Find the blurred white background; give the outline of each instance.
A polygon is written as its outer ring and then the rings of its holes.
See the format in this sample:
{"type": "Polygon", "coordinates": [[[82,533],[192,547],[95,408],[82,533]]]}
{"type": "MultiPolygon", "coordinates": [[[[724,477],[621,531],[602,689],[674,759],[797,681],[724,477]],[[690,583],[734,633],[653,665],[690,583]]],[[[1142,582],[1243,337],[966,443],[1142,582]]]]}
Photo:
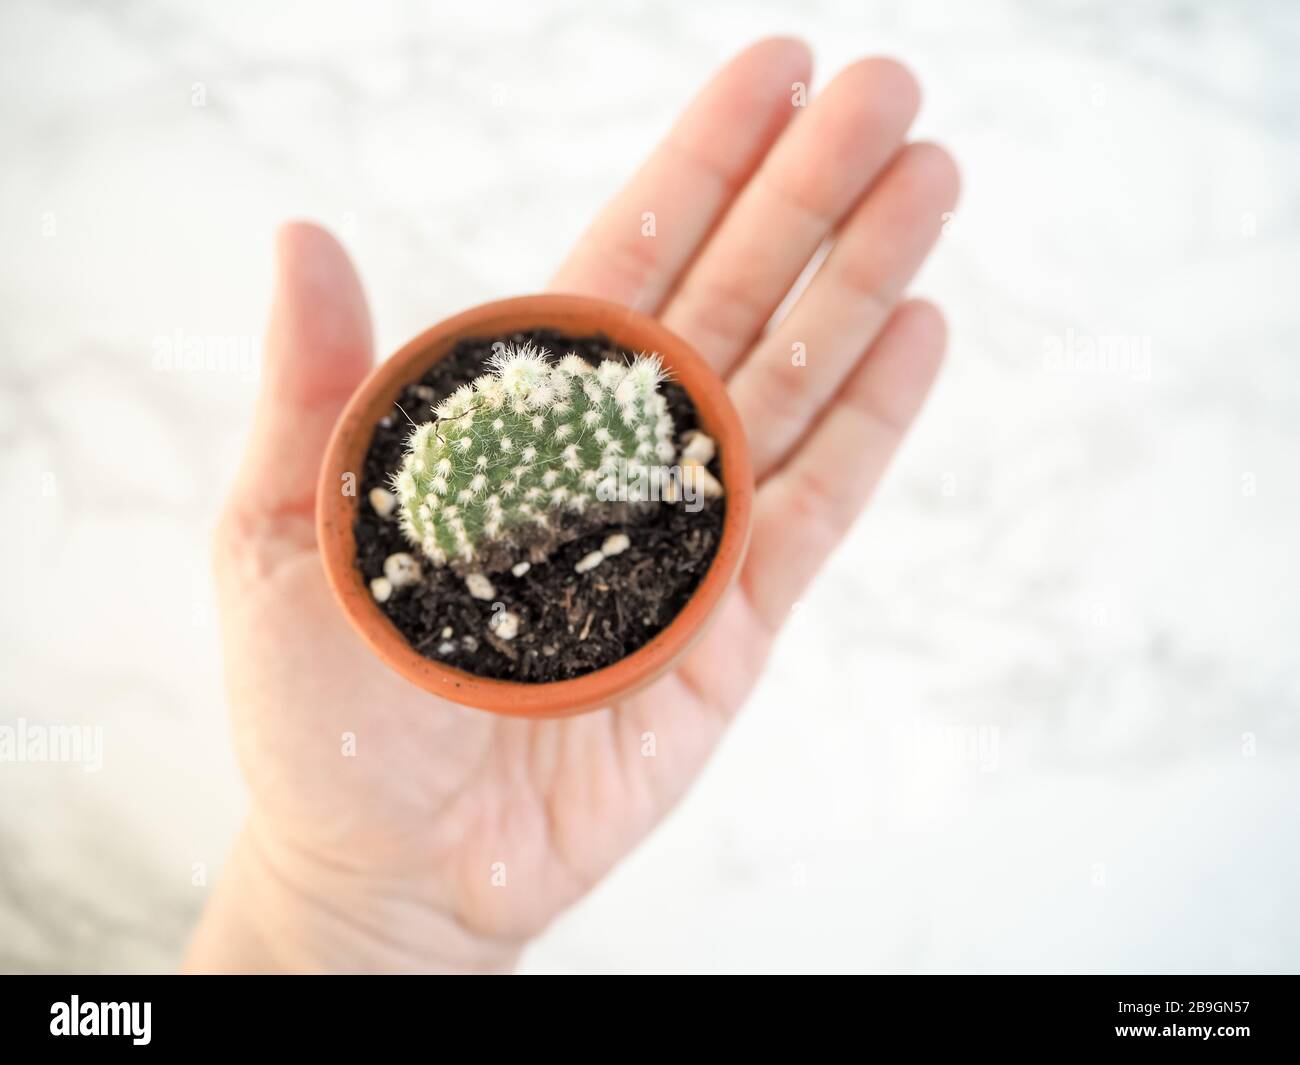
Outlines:
{"type": "Polygon", "coordinates": [[[215,876],[246,803],[229,745],[208,569],[208,532],[248,428],[277,221],[307,215],[335,228],[355,256],[370,291],[381,353],[461,307],[540,288],[564,251],[718,63],[761,34],[798,33],[815,46],[819,83],[860,54],[892,53],[916,69],[927,95],[917,134],[945,141],[964,168],[964,201],[916,289],[947,309],[954,339],[946,375],[877,501],[798,612],[759,692],[695,790],[645,846],[529,952],[526,970],[1274,971],[1300,969],[1298,806],[1300,799],[1300,418],[1300,165],[1300,10],[1288,3],[805,2],[462,4],[137,3],[6,3],[0,13],[0,418],[5,572],[0,611],[1,720],[104,725],[104,769],[0,764],[0,970],[170,969],[209,889],[192,883],[195,862],[215,876]],[[154,353],[174,338],[222,338],[248,356],[230,372],[159,372],[154,353]],[[1118,355],[1092,364],[1074,357],[1099,339],[1118,355]]]}

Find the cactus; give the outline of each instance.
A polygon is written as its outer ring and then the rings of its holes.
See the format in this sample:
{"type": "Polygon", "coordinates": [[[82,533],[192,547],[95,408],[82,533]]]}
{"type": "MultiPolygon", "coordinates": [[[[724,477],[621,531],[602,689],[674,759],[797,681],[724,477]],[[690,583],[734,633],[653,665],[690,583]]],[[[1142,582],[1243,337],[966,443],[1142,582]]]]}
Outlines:
{"type": "Polygon", "coordinates": [[[627,463],[624,473],[646,472],[651,463],[670,463],[675,454],[673,422],[658,386],[665,376],[657,355],[636,355],[630,364],[609,360],[595,366],[573,353],[553,363],[545,350],[526,345],[503,349],[489,361],[490,372],[462,387],[434,408],[436,420],[418,426],[411,434],[403,466],[393,478],[403,532],[435,564],[488,572],[518,562],[525,553],[538,561],[557,545],[620,516],[609,508],[635,505],[615,501],[620,463],[627,463]]]}

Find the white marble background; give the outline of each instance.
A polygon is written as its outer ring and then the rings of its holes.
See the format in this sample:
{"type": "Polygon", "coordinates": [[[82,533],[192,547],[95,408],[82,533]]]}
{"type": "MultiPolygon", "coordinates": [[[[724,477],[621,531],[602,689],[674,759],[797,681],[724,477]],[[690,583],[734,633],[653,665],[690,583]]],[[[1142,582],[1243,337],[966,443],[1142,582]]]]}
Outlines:
{"type": "Polygon", "coordinates": [[[538,288],[595,206],[616,187],[708,71],[748,40],[773,31],[805,34],[825,76],[863,52],[903,56],[928,87],[919,133],[949,143],[965,170],[964,203],[917,288],[948,308],[954,341],[947,375],[876,503],[803,605],[758,694],[693,794],[645,846],[527,956],[528,971],[762,970],[1161,971],[1300,970],[1296,809],[1300,794],[1300,483],[1297,238],[1300,234],[1300,12],[1291,4],[868,3],[550,4],[135,3],[7,2],[0,13],[0,467],[3,479],[2,720],[104,725],[105,769],[0,764],[0,970],[164,970],[174,965],[206,891],[190,884],[195,861],[218,867],[244,806],[223,712],[207,561],[208,531],[247,428],[256,372],[157,373],[158,337],[229,337],[254,357],[268,302],[271,229],[286,216],[313,216],[338,229],[358,260],[373,299],[381,351],[462,306],[538,288]],[[1134,360],[1099,367],[1056,358],[1056,346],[1132,337],[1134,360]],[[948,738],[982,735],[984,753],[945,752],[948,738]]]}

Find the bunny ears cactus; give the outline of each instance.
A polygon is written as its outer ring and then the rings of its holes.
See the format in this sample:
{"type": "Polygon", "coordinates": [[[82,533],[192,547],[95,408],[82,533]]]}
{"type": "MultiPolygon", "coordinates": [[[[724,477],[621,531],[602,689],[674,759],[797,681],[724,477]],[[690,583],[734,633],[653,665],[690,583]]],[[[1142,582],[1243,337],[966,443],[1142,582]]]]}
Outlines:
{"type": "Polygon", "coordinates": [[[544,350],[528,345],[501,348],[489,363],[490,372],[462,387],[433,409],[437,420],[418,426],[411,435],[404,464],[393,479],[403,533],[435,564],[490,570],[518,561],[521,547],[540,551],[582,533],[581,521],[562,522],[564,515],[592,517],[617,499],[619,485],[646,473],[653,463],[670,463],[675,455],[673,422],[659,388],[665,372],[657,355],[637,355],[630,363],[608,360],[595,367],[574,353],[552,363],[544,350]]]}

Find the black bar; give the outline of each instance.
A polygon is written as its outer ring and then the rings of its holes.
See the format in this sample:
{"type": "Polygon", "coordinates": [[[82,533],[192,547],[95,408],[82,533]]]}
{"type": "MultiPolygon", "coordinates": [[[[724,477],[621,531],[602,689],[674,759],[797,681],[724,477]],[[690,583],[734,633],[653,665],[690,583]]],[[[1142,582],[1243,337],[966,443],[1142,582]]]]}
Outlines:
{"type": "Polygon", "coordinates": [[[563,1044],[595,1052],[619,1049],[612,1037],[622,1027],[634,1046],[657,1043],[670,1054],[683,1050],[686,1033],[707,1024],[720,1044],[787,1033],[812,1048],[838,1030],[866,1051],[894,1046],[992,1053],[1009,1048],[1041,1050],[1115,1049],[1126,1043],[1141,1050],[1202,1047],[1215,1056],[1294,1050],[1297,1032],[1295,977],[1050,977],[867,977],[824,998],[823,989],[806,989],[807,1002],[790,988],[746,987],[745,999],[771,994],[771,1003],[756,1010],[751,1002],[736,1011],[732,995],[680,988],[647,996],[607,978],[602,987],[553,997],[539,983],[505,979],[490,988],[480,981],[428,978],[91,976],[6,977],[0,987],[0,1046],[9,1061],[41,1060],[10,1056],[12,1052],[128,1050],[131,1054],[281,1049],[331,1054],[417,1045],[434,1060],[477,1036],[492,1059],[503,1038],[531,1039],[536,1052],[552,1053],[562,1030],[563,1044]],[[77,1034],[53,1034],[70,1026],[74,998],[78,1007],[77,1034]],[[115,1026],[120,1034],[85,1034],[90,1028],[115,1026]],[[147,1043],[138,1042],[144,1033],[144,1003],[149,1003],[147,1043]],[[1209,1027],[1210,1037],[1178,1030],[1209,1027]]]}

